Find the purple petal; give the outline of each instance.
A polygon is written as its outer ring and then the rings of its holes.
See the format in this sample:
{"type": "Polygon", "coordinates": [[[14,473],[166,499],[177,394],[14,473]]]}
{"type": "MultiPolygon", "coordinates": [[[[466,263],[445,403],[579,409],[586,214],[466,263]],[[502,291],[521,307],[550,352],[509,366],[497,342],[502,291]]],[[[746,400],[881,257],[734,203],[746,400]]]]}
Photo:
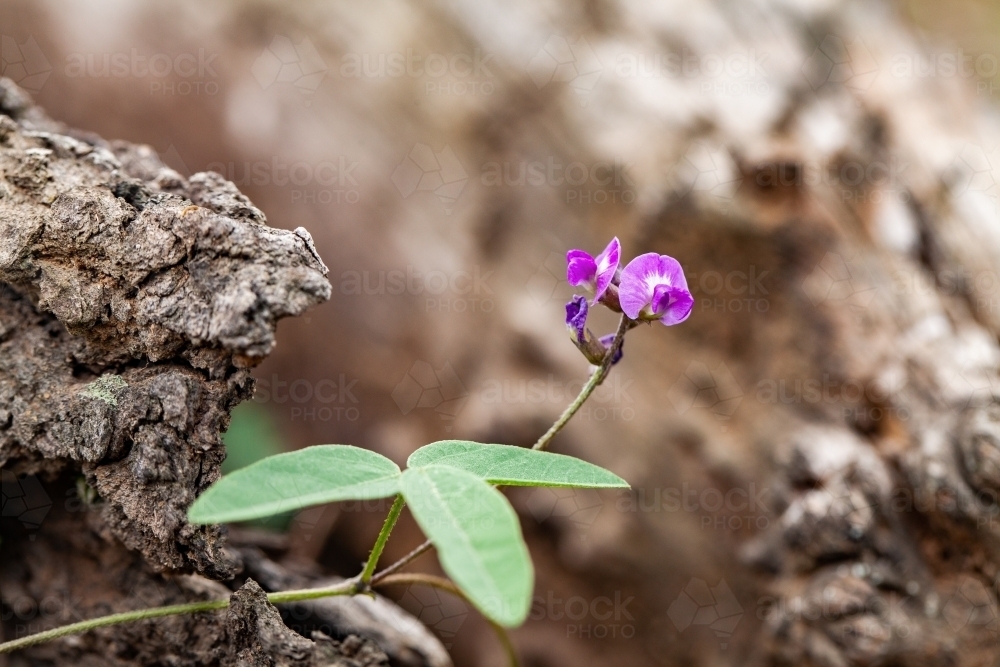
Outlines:
{"type": "Polygon", "coordinates": [[[621,249],[619,239],[615,236],[609,244],[597,257],[595,261],[596,280],[595,293],[593,303],[596,303],[603,295],[614,278],[619,266],[621,249]]]}
{"type": "MultiPolygon", "coordinates": [[[[600,338],[600,342],[607,348],[610,348],[615,338],[616,334],[608,334],[600,338]]],[[[624,340],[623,340],[612,360],[612,365],[618,363],[621,359],[623,355],[623,348],[624,340]]]]}
{"type": "Polygon", "coordinates": [[[668,326],[678,324],[686,320],[692,312],[694,299],[690,292],[684,288],[660,285],[656,288],[652,305],[653,313],[660,316],[660,322],[668,326]]]}
{"type": "MultiPolygon", "coordinates": [[[[619,289],[619,297],[623,312],[633,319],[638,318],[643,309],[650,305],[653,314],[660,312],[654,303],[658,287],[675,288],[687,292],[687,283],[681,265],[672,257],[655,253],[646,253],[635,258],[622,271],[619,289]]],[[[669,292],[660,289],[660,299],[669,292]]],[[[660,307],[666,307],[661,302],[660,307]]],[[[690,308],[685,315],[689,314],[690,308]]]]}
{"type": "Polygon", "coordinates": [[[619,300],[623,312],[631,319],[637,319],[641,310],[651,303],[653,288],[649,283],[649,278],[658,275],[659,257],[658,253],[646,253],[636,257],[622,270],[619,288],[619,300]]]}
{"type": "Polygon", "coordinates": [[[567,281],[571,286],[593,285],[597,271],[597,264],[592,256],[584,251],[576,249],[567,252],[567,281]]]}
{"type": "Polygon", "coordinates": [[[672,257],[665,255],[660,255],[659,260],[659,270],[661,275],[665,276],[668,280],[669,285],[687,290],[688,286],[683,269],[679,262],[672,257]]]}
{"type": "Polygon", "coordinates": [[[566,323],[571,333],[580,344],[585,343],[585,330],[588,313],[587,299],[584,296],[576,295],[566,304],[566,323]]]}
{"type": "Polygon", "coordinates": [[[649,309],[652,315],[659,317],[663,315],[669,305],[672,287],[666,284],[659,284],[654,287],[649,309]]]}

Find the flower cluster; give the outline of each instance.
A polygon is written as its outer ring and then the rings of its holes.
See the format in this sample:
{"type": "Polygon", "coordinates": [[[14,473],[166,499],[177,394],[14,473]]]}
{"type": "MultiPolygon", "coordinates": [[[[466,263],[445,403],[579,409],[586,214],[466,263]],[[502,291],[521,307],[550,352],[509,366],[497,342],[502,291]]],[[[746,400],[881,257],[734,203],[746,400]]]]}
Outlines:
{"type": "MultiPolygon", "coordinates": [[[[582,250],[574,249],[567,252],[567,280],[573,287],[583,287],[594,295],[589,303],[585,297],[577,295],[566,305],[566,324],[576,345],[592,364],[601,364],[614,338],[614,334],[596,339],[586,326],[589,307],[599,303],[616,312],[623,313],[628,320],[627,326],[631,327],[640,322],[658,321],[667,326],[681,323],[690,316],[694,302],[680,263],[672,257],[651,253],[639,255],[620,270],[621,245],[615,237],[602,252],[595,257],[582,250]]],[[[620,346],[611,362],[616,363],[621,357],[620,346]]]]}

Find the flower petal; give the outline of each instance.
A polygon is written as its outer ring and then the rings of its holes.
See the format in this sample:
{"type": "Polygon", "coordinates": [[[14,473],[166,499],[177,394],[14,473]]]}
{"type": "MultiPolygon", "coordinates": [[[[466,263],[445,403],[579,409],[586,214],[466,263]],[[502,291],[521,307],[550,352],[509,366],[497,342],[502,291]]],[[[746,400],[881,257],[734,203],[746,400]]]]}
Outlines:
{"type": "Polygon", "coordinates": [[[585,331],[588,313],[587,299],[583,296],[575,295],[566,305],[566,324],[572,335],[580,344],[585,343],[585,331]]]}
{"type": "Polygon", "coordinates": [[[667,326],[678,324],[688,319],[693,309],[694,299],[691,293],[686,289],[678,287],[666,286],[653,302],[654,313],[662,314],[659,321],[667,326]]]}
{"type": "Polygon", "coordinates": [[[656,253],[646,253],[636,257],[622,270],[619,288],[619,301],[623,312],[631,319],[637,319],[641,310],[651,302],[654,286],[658,283],[660,256],[656,253]]]}
{"type": "Polygon", "coordinates": [[[688,286],[683,269],[678,261],[672,257],[665,255],[659,255],[658,272],[666,278],[666,283],[672,286],[682,288],[687,290],[688,286]]]}
{"type": "Polygon", "coordinates": [[[574,249],[567,252],[567,280],[570,285],[574,286],[587,285],[585,284],[593,285],[597,271],[597,265],[594,259],[590,254],[578,249],[574,249]]]}
{"type": "Polygon", "coordinates": [[[605,249],[599,254],[595,260],[596,267],[596,276],[595,295],[593,301],[594,304],[601,298],[611,283],[619,267],[621,248],[619,239],[615,236],[605,249]]]}

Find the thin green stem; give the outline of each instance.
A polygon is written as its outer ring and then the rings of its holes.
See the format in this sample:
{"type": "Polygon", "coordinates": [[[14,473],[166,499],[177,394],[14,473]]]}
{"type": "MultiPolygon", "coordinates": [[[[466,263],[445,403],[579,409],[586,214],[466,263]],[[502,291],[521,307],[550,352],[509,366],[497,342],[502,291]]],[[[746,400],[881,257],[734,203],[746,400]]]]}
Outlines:
{"type": "Polygon", "coordinates": [[[169,606],[157,608],[120,613],[84,621],[41,632],[8,642],[0,643],[0,654],[7,653],[70,635],[82,633],[93,629],[148,619],[176,615],[212,611],[228,607],[229,600],[217,600],[169,606]]]}
{"type": "Polygon", "coordinates": [[[623,314],[614,338],[601,363],[595,370],[576,398],[565,410],[545,434],[540,437],[532,448],[536,450],[545,450],[554,438],[570,420],[583,405],[590,396],[609,374],[615,356],[621,348],[625,334],[635,323],[623,314]]]}
{"type": "MultiPolygon", "coordinates": [[[[419,573],[405,573],[387,576],[378,583],[379,587],[410,584],[425,585],[446,591],[462,599],[471,606],[474,606],[467,596],[450,580],[432,575],[419,573]]],[[[513,644],[505,628],[488,618],[484,617],[492,627],[506,654],[510,667],[519,667],[519,661],[513,644]]]]}
{"type": "Polygon", "coordinates": [[[323,588],[293,590],[269,593],[266,598],[273,604],[293,602],[345,595],[354,595],[362,589],[360,578],[355,577],[329,587],[323,588]]]}
{"type": "Polygon", "coordinates": [[[373,586],[390,575],[402,568],[421,555],[426,552],[433,546],[430,540],[426,540],[423,544],[413,550],[398,561],[388,566],[373,577],[370,583],[373,586]]]}
{"type": "MultiPolygon", "coordinates": [[[[8,653],[70,635],[79,634],[98,628],[169,616],[215,611],[227,608],[231,602],[227,599],[206,601],[119,613],[87,620],[38,633],[8,642],[0,643],[0,654],[8,653]]],[[[315,599],[334,596],[354,594],[358,590],[360,581],[357,577],[330,587],[313,589],[304,589],[267,594],[268,601],[275,604],[315,599]]]]}
{"type": "Polygon", "coordinates": [[[371,580],[390,534],[398,519],[405,503],[403,496],[398,493],[370,554],[367,562],[359,578],[363,584],[368,584],[371,580]]]}

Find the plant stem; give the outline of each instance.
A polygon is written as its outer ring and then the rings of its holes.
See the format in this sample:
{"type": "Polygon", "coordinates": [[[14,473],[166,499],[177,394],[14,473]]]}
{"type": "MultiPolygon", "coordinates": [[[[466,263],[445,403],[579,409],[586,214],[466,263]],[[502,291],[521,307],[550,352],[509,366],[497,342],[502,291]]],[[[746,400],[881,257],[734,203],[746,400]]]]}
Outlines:
{"type": "MultiPolygon", "coordinates": [[[[379,587],[385,586],[413,584],[430,586],[450,593],[462,599],[471,606],[474,606],[467,596],[451,581],[437,576],[419,573],[406,573],[387,576],[378,583],[379,587]]],[[[519,661],[515,649],[505,628],[484,616],[492,627],[504,649],[508,659],[510,667],[519,667],[519,661]]]]}
{"type": "MultiPolygon", "coordinates": [[[[227,608],[231,602],[227,599],[206,601],[119,613],[75,623],[6,642],[0,643],[0,655],[74,634],[78,634],[98,628],[168,616],[214,611],[227,608]]],[[[341,595],[353,594],[358,587],[359,580],[355,578],[341,583],[336,586],[324,588],[295,590],[268,594],[268,601],[274,603],[292,602],[341,595]]]]}
{"type": "Polygon", "coordinates": [[[390,534],[398,519],[405,503],[403,496],[399,493],[395,499],[393,504],[390,509],[388,515],[369,556],[368,560],[360,576],[360,581],[366,585],[370,582],[390,534]]]}
{"type": "Polygon", "coordinates": [[[41,632],[18,639],[0,643],[0,654],[6,653],[74,634],[78,634],[94,629],[114,625],[153,618],[210,611],[224,608],[229,605],[229,600],[218,600],[170,606],[115,614],[84,621],[41,632]]]}
{"type": "Polygon", "coordinates": [[[427,551],[433,546],[429,539],[406,555],[398,561],[387,567],[373,577],[370,583],[373,586],[408,564],[427,551]]]}
{"type": "Polygon", "coordinates": [[[613,341],[600,365],[596,368],[576,399],[569,405],[545,434],[540,437],[533,447],[534,450],[545,450],[554,438],[578,411],[590,396],[609,374],[614,357],[620,349],[625,333],[636,324],[623,313],[613,341]]]}
{"type": "Polygon", "coordinates": [[[302,601],[342,595],[354,595],[362,589],[360,578],[354,577],[333,586],[324,588],[302,589],[269,593],[266,598],[273,604],[302,601]]]}

